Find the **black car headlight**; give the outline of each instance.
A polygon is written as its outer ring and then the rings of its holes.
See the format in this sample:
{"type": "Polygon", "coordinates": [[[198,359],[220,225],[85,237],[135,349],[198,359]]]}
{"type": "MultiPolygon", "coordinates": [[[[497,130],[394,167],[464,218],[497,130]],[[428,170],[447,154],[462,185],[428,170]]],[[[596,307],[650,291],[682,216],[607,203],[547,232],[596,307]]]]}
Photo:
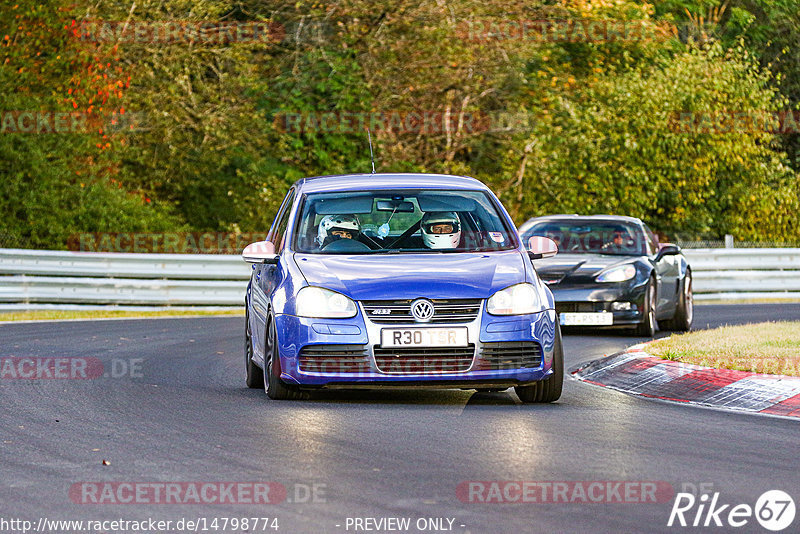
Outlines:
{"type": "Polygon", "coordinates": [[[611,268],[599,274],[596,279],[599,282],[621,282],[629,280],[635,277],[636,273],[636,268],[632,265],[628,264],[611,268]]]}

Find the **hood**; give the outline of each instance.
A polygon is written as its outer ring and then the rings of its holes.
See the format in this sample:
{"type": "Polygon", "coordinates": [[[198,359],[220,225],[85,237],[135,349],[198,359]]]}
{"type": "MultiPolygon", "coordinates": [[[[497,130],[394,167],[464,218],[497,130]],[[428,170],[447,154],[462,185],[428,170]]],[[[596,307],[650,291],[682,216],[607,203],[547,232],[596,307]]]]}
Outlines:
{"type": "Polygon", "coordinates": [[[590,254],[570,254],[560,253],[553,257],[535,261],[534,265],[540,278],[548,285],[558,283],[566,279],[578,281],[592,280],[599,272],[614,266],[629,263],[635,260],[636,256],[590,254]]]}
{"type": "Polygon", "coordinates": [[[496,291],[527,280],[522,254],[515,250],[506,252],[480,253],[402,254],[384,255],[345,255],[295,254],[295,261],[310,285],[319,286],[340,292],[356,300],[408,299],[421,297],[434,298],[488,298],[496,291]]]}

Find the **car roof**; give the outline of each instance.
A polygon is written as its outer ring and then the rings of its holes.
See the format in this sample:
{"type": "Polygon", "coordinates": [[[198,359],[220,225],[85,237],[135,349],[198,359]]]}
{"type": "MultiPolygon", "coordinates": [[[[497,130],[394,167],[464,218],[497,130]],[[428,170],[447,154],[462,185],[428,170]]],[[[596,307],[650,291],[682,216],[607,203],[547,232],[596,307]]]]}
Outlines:
{"type": "Polygon", "coordinates": [[[588,220],[604,222],[624,222],[642,225],[643,223],[639,218],[617,215],[598,214],[592,215],[568,214],[557,214],[553,215],[530,218],[525,224],[526,226],[535,222],[554,221],[583,220],[588,220]]]}
{"type": "Polygon", "coordinates": [[[461,176],[438,174],[408,173],[384,173],[370,174],[359,174],[335,175],[303,178],[294,183],[296,188],[303,193],[392,189],[441,188],[467,190],[488,190],[487,186],[475,178],[461,176]]]}

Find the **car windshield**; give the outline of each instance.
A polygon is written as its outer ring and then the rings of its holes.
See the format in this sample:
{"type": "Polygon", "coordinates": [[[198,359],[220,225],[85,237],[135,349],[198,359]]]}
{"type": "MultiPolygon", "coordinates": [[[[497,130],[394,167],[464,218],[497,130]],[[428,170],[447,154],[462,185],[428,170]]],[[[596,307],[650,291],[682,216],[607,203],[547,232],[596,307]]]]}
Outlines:
{"type": "Polygon", "coordinates": [[[536,223],[524,232],[523,239],[527,240],[532,236],[547,237],[554,240],[558,245],[560,253],[623,255],[647,255],[646,240],[643,230],[635,224],[619,221],[595,221],[579,220],[558,220],[544,221],[536,223]]]}
{"type": "Polygon", "coordinates": [[[484,191],[408,190],[391,191],[320,193],[312,193],[304,196],[301,214],[295,229],[294,250],[302,253],[343,254],[459,252],[497,251],[513,249],[518,246],[516,234],[508,225],[500,214],[494,201],[484,191]]]}

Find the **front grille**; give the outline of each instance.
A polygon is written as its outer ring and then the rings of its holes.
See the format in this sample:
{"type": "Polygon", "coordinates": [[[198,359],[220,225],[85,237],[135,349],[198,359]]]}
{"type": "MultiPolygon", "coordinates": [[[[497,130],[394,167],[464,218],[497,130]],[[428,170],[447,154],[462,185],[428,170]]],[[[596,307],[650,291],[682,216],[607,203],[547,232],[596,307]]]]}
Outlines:
{"type": "Polygon", "coordinates": [[[471,344],[466,347],[453,348],[449,347],[423,348],[383,348],[379,346],[374,346],[374,354],[377,367],[381,372],[399,374],[431,374],[461,372],[468,371],[472,364],[475,351],[475,345],[471,344]]]}
{"type": "Polygon", "coordinates": [[[555,308],[557,313],[588,312],[597,312],[605,310],[606,302],[555,302],[555,308]]]}
{"type": "MultiPolygon", "coordinates": [[[[472,322],[477,317],[482,303],[482,299],[430,299],[434,306],[434,316],[425,324],[436,323],[465,323],[472,322]]],[[[399,323],[411,323],[415,322],[410,310],[411,304],[415,299],[407,299],[403,300],[388,300],[362,301],[366,315],[374,323],[384,324],[399,323]]]]}
{"type": "Polygon", "coordinates": [[[531,341],[523,341],[521,342],[488,342],[483,344],[478,366],[479,370],[495,370],[529,368],[537,368],[541,366],[542,362],[542,350],[539,343],[531,341]]]}
{"type": "Polygon", "coordinates": [[[303,372],[332,373],[350,373],[369,372],[370,368],[368,360],[368,350],[366,345],[309,345],[302,349],[299,356],[299,370],[303,372]]]}

